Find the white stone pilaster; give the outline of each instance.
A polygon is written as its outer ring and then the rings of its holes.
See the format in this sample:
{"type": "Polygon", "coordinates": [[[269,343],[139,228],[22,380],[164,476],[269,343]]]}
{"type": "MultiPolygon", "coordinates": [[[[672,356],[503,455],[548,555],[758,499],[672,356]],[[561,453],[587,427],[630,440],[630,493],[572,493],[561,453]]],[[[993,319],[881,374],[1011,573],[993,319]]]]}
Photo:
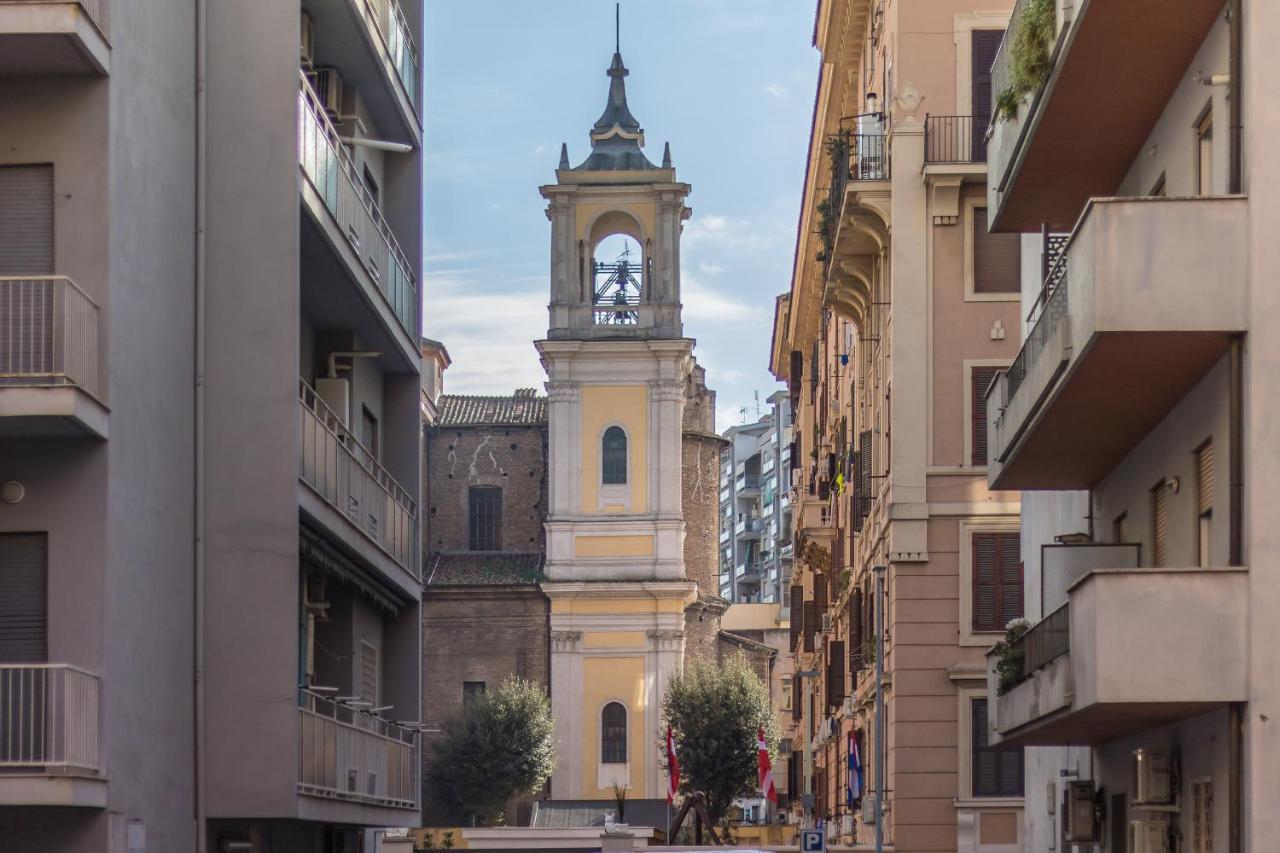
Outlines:
{"type": "Polygon", "coordinates": [[[551,651],[550,672],[552,711],[555,723],[555,736],[558,746],[558,761],[551,780],[552,798],[569,799],[581,797],[582,735],[584,730],[581,703],[583,692],[582,631],[554,629],[550,633],[551,651]]]}

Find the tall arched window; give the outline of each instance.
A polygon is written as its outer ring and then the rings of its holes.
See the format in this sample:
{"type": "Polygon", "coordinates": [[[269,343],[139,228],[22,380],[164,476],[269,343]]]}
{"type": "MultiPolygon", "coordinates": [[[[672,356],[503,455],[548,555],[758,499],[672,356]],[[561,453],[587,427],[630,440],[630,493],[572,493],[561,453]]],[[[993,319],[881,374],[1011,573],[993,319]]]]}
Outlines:
{"type": "Polygon", "coordinates": [[[607,764],[625,764],[627,760],[627,719],[626,710],[622,704],[617,702],[610,702],[604,708],[601,715],[601,762],[607,764]]]}
{"type": "Polygon", "coordinates": [[[607,484],[627,484],[627,437],[625,432],[621,427],[612,426],[605,430],[602,440],[602,483],[607,484]]]}

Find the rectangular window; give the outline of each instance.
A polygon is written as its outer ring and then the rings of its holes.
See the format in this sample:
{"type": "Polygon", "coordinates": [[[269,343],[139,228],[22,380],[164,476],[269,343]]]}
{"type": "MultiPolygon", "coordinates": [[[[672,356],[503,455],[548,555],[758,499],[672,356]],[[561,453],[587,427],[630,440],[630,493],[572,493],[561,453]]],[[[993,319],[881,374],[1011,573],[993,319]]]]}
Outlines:
{"type": "Polygon", "coordinates": [[[380,460],[380,442],[378,426],[378,420],[367,407],[362,406],[361,435],[361,440],[367,450],[371,453],[375,460],[380,460]]]}
{"type": "Polygon", "coordinates": [[[973,289],[976,294],[1016,294],[1020,292],[1020,235],[1016,233],[989,233],[988,228],[988,210],[984,207],[974,207],[972,217],[973,273],[973,289]]]}
{"type": "Polygon", "coordinates": [[[986,392],[996,374],[1002,368],[996,367],[972,367],[971,372],[971,465],[979,467],[987,466],[989,459],[987,424],[987,415],[986,392]]]}
{"type": "Polygon", "coordinates": [[[1113,520],[1113,542],[1118,544],[1131,542],[1130,535],[1130,527],[1127,512],[1123,512],[1113,520]]]}
{"type": "Polygon", "coordinates": [[[998,533],[974,533],[972,539],[973,558],[972,563],[973,586],[972,591],[972,630],[976,632],[1002,632],[1009,622],[1023,617],[1023,576],[1020,552],[1020,534],[1016,532],[998,533]]]}
{"type": "Polygon", "coordinates": [[[47,661],[47,533],[6,533],[0,535],[0,664],[43,663],[47,661]]]}
{"type": "Polygon", "coordinates": [[[782,706],[784,710],[791,710],[793,701],[792,692],[792,677],[784,677],[781,681],[781,694],[782,706]]]}
{"type": "Polygon", "coordinates": [[[971,703],[972,729],[972,794],[975,798],[994,797],[1022,797],[1024,793],[1024,749],[1019,747],[988,746],[987,698],[972,698],[971,703]]]}
{"type": "Polygon", "coordinates": [[[1196,137],[1196,159],[1197,193],[1203,196],[1211,195],[1213,191],[1213,133],[1212,110],[1210,105],[1196,125],[1195,129],[1196,137]]]}
{"type": "Polygon", "coordinates": [[[469,549],[473,551],[495,551],[500,549],[500,531],[502,507],[502,491],[501,487],[477,486],[469,488],[469,549]]]}
{"type": "Polygon", "coordinates": [[[1168,558],[1168,506],[1169,488],[1166,481],[1162,481],[1152,489],[1153,523],[1153,536],[1152,565],[1157,568],[1166,566],[1168,558]]]}
{"type": "Polygon", "coordinates": [[[361,640],[360,647],[359,698],[377,705],[379,699],[378,684],[378,649],[367,641],[361,640]]]}
{"type": "Polygon", "coordinates": [[[463,695],[464,703],[469,700],[482,696],[486,691],[486,682],[482,681],[463,681],[463,695]]]}
{"type": "Polygon", "coordinates": [[[53,167],[48,165],[0,166],[0,275],[25,276],[52,275],[53,271],[54,225],[54,208],[53,167]]]}
{"type": "Polygon", "coordinates": [[[1207,441],[1196,450],[1197,486],[1196,490],[1197,502],[1198,566],[1209,567],[1211,559],[1211,535],[1214,494],[1214,474],[1213,447],[1211,441],[1207,441]]]}
{"type": "Polygon", "coordinates": [[[379,205],[379,187],[377,182],[366,163],[362,167],[362,181],[367,192],[374,205],[379,205]]]}
{"type": "Polygon", "coordinates": [[[1004,34],[1004,30],[974,30],[971,34],[971,98],[972,114],[969,144],[972,162],[986,162],[986,133],[992,114],[992,93],[991,68],[1004,34]]]}

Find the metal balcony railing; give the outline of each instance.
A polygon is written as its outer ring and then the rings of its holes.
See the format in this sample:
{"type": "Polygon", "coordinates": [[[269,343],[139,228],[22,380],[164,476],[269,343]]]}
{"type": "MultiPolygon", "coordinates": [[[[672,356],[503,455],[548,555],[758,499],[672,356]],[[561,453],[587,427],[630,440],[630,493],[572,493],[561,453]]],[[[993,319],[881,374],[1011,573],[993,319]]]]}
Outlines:
{"type": "Polygon", "coordinates": [[[384,44],[384,48],[410,103],[416,105],[416,89],[418,57],[412,33],[400,4],[395,0],[365,0],[366,8],[374,20],[384,44]]]}
{"type": "Polygon", "coordinates": [[[406,332],[416,340],[418,328],[418,296],[413,269],[381,211],[372,193],[360,177],[323,104],[304,72],[301,77],[299,93],[299,161],[302,172],[323,201],[337,228],[343,235],[406,332]]]}
{"type": "Polygon", "coordinates": [[[758,474],[747,474],[743,475],[739,475],[738,483],[739,489],[759,489],[761,486],[761,476],[758,474]]]}
{"type": "Polygon", "coordinates": [[[39,277],[0,277],[0,386],[36,386],[69,385],[80,387],[96,398],[102,398],[100,354],[99,307],[70,278],[54,276],[39,277]]]}
{"type": "MultiPolygon", "coordinates": [[[[105,0],[71,0],[83,9],[85,13],[99,30],[105,33],[105,0]]],[[[26,5],[32,5],[34,0],[0,0],[0,4],[19,3],[26,5]]]]}
{"type": "MultiPolygon", "coordinates": [[[[1012,45],[1022,21],[1023,15],[1031,0],[1016,0],[1010,15],[1009,21],[991,68],[991,95],[993,102],[1011,85],[1012,45]]],[[[992,122],[998,120],[998,111],[993,111],[992,122]]]]}
{"type": "Polygon", "coordinates": [[[399,565],[417,578],[419,573],[413,554],[417,533],[416,503],[410,495],[379,462],[375,456],[355,439],[343,422],[305,381],[299,380],[299,404],[301,439],[300,478],[323,500],[346,517],[371,541],[399,565]]]}
{"type": "Polygon", "coordinates": [[[1050,614],[1030,629],[1020,640],[1024,650],[1022,674],[1025,678],[1058,657],[1068,653],[1070,649],[1070,605],[1067,604],[1050,614]]]}
{"type": "Polygon", "coordinates": [[[985,163],[987,158],[986,145],[986,126],[975,125],[972,115],[927,115],[925,125],[925,164],[950,164],[985,163]]]}
{"type": "Polygon", "coordinates": [[[1027,318],[1030,329],[1022,347],[1008,370],[1008,399],[1012,399],[1052,335],[1067,315],[1069,294],[1068,267],[1068,254],[1065,248],[1057,257],[1027,318]]]}
{"type": "Polygon", "coordinates": [[[304,690],[299,696],[300,734],[300,756],[298,791],[304,794],[410,809],[418,808],[419,787],[418,740],[416,732],[385,720],[373,714],[304,690]]]}
{"type": "Polygon", "coordinates": [[[13,771],[101,774],[103,768],[100,747],[101,719],[99,677],[91,673],[66,664],[2,664],[0,668],[0,772],[13,771]]]}

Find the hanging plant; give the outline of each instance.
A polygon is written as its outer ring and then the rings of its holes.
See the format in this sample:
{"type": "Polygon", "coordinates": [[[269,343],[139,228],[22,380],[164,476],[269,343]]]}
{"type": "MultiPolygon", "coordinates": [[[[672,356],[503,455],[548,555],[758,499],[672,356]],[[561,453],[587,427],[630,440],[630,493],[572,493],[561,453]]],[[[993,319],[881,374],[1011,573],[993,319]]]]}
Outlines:
{"type": "Polygon", "coordinates": [[[1009,120],[1016,117],[1023,101],[1042,87],[1052,68],[1052,52],[1056,35],[1055,6],[1054,0],[1030,0],[1019,17],[1010,42],[1010,81],[1008,87],[997,94],[995,104],[997,115],[1001,120],[1009,120]]]}

